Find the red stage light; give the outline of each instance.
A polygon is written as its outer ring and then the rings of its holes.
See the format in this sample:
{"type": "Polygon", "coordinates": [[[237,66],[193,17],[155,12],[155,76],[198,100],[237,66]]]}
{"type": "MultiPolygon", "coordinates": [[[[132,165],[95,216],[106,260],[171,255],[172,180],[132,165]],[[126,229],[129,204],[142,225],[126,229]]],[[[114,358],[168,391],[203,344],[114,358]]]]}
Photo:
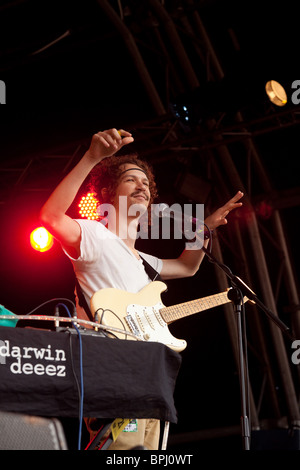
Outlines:
{"type": "Polygon", "coordinates": [[[37,251],[43,252],[47,251],[52,247],[53,243],[53,236],[43,227],[38,227],[31,232],[30,237],[30,241],[32,248],[36,250],[37,251]]]}
{"type": "Polygon", "coordinates": [[[82,197],[78,206],[80,208],[79,213],[82,218],[86,218],[90,220],[98,220],[99,218],[98,214],[97,213],[97,208],[99,204],[98,200],[95,198],[94,193],[88,193],[87,195],[82,197]]]}
{"type": "Polygon", "coordinates": [[[271,204],[268,201],[262,200],[255,206],[255,210],[259,218],[264,219],[270,219],[273,213],[273,208],[271,204]]]}

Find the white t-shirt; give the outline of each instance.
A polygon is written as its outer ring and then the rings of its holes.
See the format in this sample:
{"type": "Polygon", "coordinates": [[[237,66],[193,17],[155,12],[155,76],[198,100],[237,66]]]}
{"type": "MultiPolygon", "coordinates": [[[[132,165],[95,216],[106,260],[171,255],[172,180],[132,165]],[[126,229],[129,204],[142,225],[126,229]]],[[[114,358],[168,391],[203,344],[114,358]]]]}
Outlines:
{"type": "MultiPolygon", "coordinates": [[[[76,219],[81,228],[81,236],[80,255],[76,260],[65,252],[72,262],[76,276],[89,306],[91,296],[97,291],[103,288],[113,287],[119,289],[129,292],[136,293],[148,284],[151,280],[145,271],[142,260],[137,259],[121,238],[111,232],[102,224],[96,221],[88,220],[76,219]]],[[[156,271],[160,273],[163,263],[161,259],[141,252],[140,254],[156,271]]]]}

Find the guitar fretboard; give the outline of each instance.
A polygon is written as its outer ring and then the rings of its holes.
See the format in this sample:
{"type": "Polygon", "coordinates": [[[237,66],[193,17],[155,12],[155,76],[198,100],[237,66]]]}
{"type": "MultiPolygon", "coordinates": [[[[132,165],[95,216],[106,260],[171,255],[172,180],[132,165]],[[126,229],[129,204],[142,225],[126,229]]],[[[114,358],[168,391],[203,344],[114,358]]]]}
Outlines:
{"type": "Polygon", "coordinates": [[[171,322],[190,315],[221,305],[225,304],[230,302],[226,292],[223,292],[205,297],[201,299],[197,299],[172,306],[168,307],[164,307],[160,309],[160,313],[164,320],[167,324],[171,322]]]}

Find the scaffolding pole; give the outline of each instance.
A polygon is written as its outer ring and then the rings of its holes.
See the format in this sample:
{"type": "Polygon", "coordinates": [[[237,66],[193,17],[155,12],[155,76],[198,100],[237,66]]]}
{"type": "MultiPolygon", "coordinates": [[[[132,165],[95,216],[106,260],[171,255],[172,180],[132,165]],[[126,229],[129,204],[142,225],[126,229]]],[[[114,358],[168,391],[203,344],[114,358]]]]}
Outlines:
{"type": "Polygon", "coordinates": [[[123,39],[132,58],[134,64],[143,84],[157,115],[164,115],[166,111],[150,75],[133,37],[131,33],[116,12],[106,0],[98,0],[96,1],[120,34],[123,39]]]}

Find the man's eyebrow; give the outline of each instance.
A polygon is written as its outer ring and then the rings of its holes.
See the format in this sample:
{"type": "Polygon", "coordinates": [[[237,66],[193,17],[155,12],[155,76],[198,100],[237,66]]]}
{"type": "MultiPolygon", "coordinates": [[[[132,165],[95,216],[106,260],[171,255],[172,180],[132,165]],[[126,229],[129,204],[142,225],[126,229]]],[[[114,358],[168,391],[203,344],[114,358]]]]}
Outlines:
{"type": "MultiPolygon", "coordinates": [[[[132,177],[137,178],[137,175],[131,174],[130,173],[126,175],[122,174],[120,176],[121,179],[128,177],[132,177]]],[[[146,174],[145,175],[143,179],[143,180],[147,180],[145,181],[149,182],[149,180],[146,174]]],[[[128,171],[130,170],[125,170],[128,171]]],[[[132,170],[134,170],[133,168],[132,170]]]]}

